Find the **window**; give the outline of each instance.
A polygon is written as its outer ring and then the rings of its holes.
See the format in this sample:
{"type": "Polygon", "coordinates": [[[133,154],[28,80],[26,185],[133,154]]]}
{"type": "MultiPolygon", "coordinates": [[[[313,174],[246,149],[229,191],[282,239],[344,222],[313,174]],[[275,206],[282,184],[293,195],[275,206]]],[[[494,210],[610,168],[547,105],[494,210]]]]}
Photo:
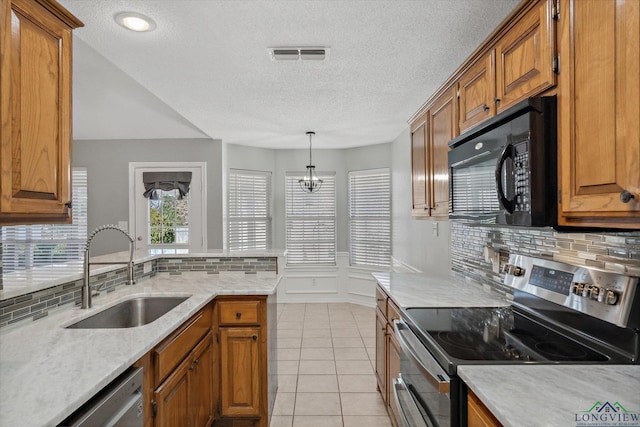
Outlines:
{"type": "Polygon", "coordinates": [[[228,216],[227,243],[229,251],[269,250],[272,246],[272,184],[271,172],[241,170],[231,169],[229,173],[228,188],[228,216]]]}
{"type": "Polygon", "coordinates": [[[148,232],[150,239],[149,245],[178,244],[189,244],[189,225],[188,221],[189,205],[189,195],[187,194],[182,198],[179,197],[179,192],[177,189],[171,190],[163,190],[159,189],[154,191],[156,192],[156,199],[149,199],[149,228],[148,232]]]}
{"type": "Polygon", "coordinates": [[[317,174],[324,181],[320,189],[314,193],[303,192],[297,181],[303,177],[303,173],[286,173],[286,237],[287,265],[336,265],[336,211],[335,188],[335,173],[329,174],[317,174]]]}
{"type": "Polygon", "coordinates": [[[6,283],[12,280],[7,274],[17,271],[26,270],[33,270],[28,279],[51,279],[65,276],[82,271],[84,248],[87,237],[87,168],[72,168],[72,202],[73,209],[72,224],[48,224],[5,226],[1,227],[2,243],[2,272],[6,283]]]}
{"type": "Polygon", "coordinates": [[[375,170],[355,171],[349,173],[349,225],[350,265],[390,267],[391,245],[391,215],[390,174],[389,169],[377,169],[375,170]]]}

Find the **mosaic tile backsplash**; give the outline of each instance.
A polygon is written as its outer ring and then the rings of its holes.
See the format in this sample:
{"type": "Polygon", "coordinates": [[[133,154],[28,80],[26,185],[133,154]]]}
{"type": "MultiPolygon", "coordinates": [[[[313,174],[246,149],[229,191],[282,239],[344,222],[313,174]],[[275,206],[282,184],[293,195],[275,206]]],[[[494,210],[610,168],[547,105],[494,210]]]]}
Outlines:
{"type": "Polygon", "coordinates": [[[621,272],[640,277],[640,232],[598,233],[568,233],[558,232],[548,228],[535,229],[477,226],[451,220],[451,253],[453,270],[473,279],[489,284],[501,293],[511,293],[511,289],[502,285],[503,275],[492,270],[492,264],[484,260],[484,247],[489,245],[500,254],[501,264],[506,263],[510,253],[528,255],[555,260],[572,264],[589,266],[621,272]]]}
{"type": "MultiPolygon", "coordinates": [[[[49,311],[59,307],[75,305],[80,304],[82,292],[83,281],[81,279],[40,291],[5,300],[0,301],[0,328],[15,324],[22,321],[37,320],[48,315],[49,311]]],[[[151,271],[144,273],[144,264],[134,265],[134,279],[139,281],[152,276],[159,272],[167,272],[172,275],[180,274],[186,271],[205,271],[210,274],[229,271],[242,272],[246,274],[256,274],[264,271],[273,272],[277,271],[277,257],[254,257],[250,258],[236,257],[231,258],[218,257],[214,258],[165,258],[151,261],[152,267],[151,271]]],[[[127,279],[127,271],[125,266],[116,270],[91,277],[90,283],[92,288],[107,293],[114,291],[118,286],[124,286],[127,279]]]]}

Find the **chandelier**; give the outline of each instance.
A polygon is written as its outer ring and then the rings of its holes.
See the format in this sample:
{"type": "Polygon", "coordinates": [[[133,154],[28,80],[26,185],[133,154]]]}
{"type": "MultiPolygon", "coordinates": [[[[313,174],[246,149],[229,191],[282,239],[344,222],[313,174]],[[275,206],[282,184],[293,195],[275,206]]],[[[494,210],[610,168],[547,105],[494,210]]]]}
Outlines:
{"type": "Polygon", "coordinates": [[[311,149],[312,144],[311,140],[313,135],[315,135],[315,132],[309,131],[305,133],[309,136],[309,163],[306,167],[307,171],[304,177],[298,181],[301,189],[306,192],[311,193],[317,192],[320,188],[322,186],[323,180],[318,177],[315,170],[315,166],[312,164],[311,149]]]}

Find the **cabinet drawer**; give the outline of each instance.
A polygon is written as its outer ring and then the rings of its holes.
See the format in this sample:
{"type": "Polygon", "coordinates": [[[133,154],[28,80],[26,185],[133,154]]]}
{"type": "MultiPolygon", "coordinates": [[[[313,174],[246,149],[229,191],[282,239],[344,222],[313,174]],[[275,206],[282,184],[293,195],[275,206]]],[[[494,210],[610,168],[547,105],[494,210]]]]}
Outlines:
{"type": "Polygon", "coordinates": [[[385,293],[378,287],[376,289],[376,302],[377,306],[385,317],[387,316],[387,297],[385,293]]]}
{"type": "Polygon", "coordinates": [[[260,324],[260,301],[218,301],[219,309],[219,321],[221,325],[235,325],[260,324]]]}
{"type": "Polygon", "coordinates": [[[390,299],[388,300],[387,319],[390,324],[395,319],[400,319],[400,311],[399,309],[394,302],[390,299]]]}
{"type": "Polygon", "coordinates": [[[154,356],[154,368],[155,386],[159,385],[189,353],[200,340],[203,337],[210,331],[212,321],[211,316],[211,308],[208,306],[198,313],[180,327],[168,337],[153,350],[154,356]]]}

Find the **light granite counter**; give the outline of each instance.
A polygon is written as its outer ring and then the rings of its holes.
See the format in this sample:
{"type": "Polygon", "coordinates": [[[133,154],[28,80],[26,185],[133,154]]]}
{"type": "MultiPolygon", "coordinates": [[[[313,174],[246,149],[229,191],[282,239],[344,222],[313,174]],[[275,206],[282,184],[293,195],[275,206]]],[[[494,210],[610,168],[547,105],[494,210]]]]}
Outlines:
{"type": "Polygon", "coordinates": [[[455,275],[440,277],[431,276],[423,273],[392,273],[373,273],[374,278],[400,308],[417,307],[468,307],[472,306],[487,307],[495,307],[511,305],[510,303],[489,287],[485,287],[477,283],[455,275]]]}
{"type": "Polygon", "coordinates": [[[458,373],[461,378],[505,427],[516,426],[538,427],[559,426],[640,426],[640,365],[507,365],[495,366],[465,365],[458,367],[458,373]]]}
{"type": "Polygon", "coordinates": [[[0,426],[55,426],[162,340],[172,331],[218,295],[270,295],[275,293],[280,279],[275,273],[260,273],[256,275],[230,274],[209,275],[205,273],[191,272],[180,275],[159,274],[155,277],[95,298],[93,308],[88,310],[76,308],[51,312],[48,317],[24,326],[0,330],[0,426]],[[67,326],[130,297],[151,295],[190,296],[187,300],[154,322],[141,327],[122,329],[63,329],[67,326]]]}

